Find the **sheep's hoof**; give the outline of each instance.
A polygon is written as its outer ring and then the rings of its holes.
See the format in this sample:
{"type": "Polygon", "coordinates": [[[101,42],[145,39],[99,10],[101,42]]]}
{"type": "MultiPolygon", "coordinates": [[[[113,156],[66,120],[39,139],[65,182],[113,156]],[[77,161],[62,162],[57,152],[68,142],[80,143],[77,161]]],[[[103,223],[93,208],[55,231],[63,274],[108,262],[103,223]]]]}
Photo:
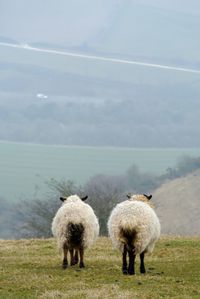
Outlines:
{"type": "Polygon", "coordinates": [[[85,266],[83,262],[80,262],[79,266],[80,268],[84,268],[85,266]]]}
{"type": "Polygon", "coordinates": [[[128,274],[131,275],[135,275],[135,273],[134,269],[128,269],[128,274]]]}
{"type": "Polygon", "coordinates": [[[77,264],[78,263],[78,259],[77,261],[74,257],[70,264],[70,266],[73,266],[77,264]]]}
{"type": "Polygon", "coordinates": [[[75,256],[73,260],[73,265],[74,265],[78,264],[78,260],[79,262],[78,257],[75,256]]]}
{"type": "Polygon", "coordinates": [[[127,276],[128,272],[127,268],[122,268],[122,272],[125,276],[126,274],[127,276]]]}
{"type": "Polygon", "coordinates": [[[140,268],[140,272],[141,274],[145,274],[146,272],[145,268],[140,268]]]}
{"type": "Polygon", "coordinates": [[[123,273],[125,275],[129,274],[128,273],[128,271],[127,270],[123,270],[122,274],[123,273]]]}
{"type": "Polygon", "coordinates": [[[63,260],[62,268],[65,269],[68,267],[68,263],[66,259],[63,260]]]}
{"type": "Polygon", "coordinates": [[[62,267],[63,269],[67,269],[68,265],[69,264],[63,264],[62,267]]]}

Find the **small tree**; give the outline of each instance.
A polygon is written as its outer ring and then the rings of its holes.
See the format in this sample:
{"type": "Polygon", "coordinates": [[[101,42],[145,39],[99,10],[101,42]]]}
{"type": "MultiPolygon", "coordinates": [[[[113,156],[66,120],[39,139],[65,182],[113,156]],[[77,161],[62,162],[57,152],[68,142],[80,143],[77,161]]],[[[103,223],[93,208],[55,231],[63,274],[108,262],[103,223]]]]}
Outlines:
{"type": "Polygon", "coordinates": [[[13,228],[15,225],[17,218],[16,220],[16,215],[15,215],[13,206],[14,206],[10,201],[3,199],[5,198],[0,197],[0,238],[5,239],[12,238],[13,236],[13,228]]]}
{"type": "Polygon", "coordinates": [[[67,197],[73,194],[78,194],[83,193],[81,185],[80,187],[76,186],[74,182],[70,180],[64,181],[66,180],[61,180],[59,181],[52,178],[50,181],[46,182],[46,183],[49,188],[49,190],[48,195],[50,196],[54,195],[53,196],[57,195],[58,196],[65,196],[67,197]]]}
{"type": "Polygon", "coordinates": [[[194,171],[198,169],[200,169],[200,157],[195,158],[195,157],[186,156],[182,156],[179,160],[177,164],[177,176],[183,176],[194,171]]]}
{"type": "Polygon", "coordinates": [[[75,193],[80,194],[80,188],[76,187],[72,181],[61,181],[59,182],[53,179],[49,182],[46,183],[49,187],[49,191],[44,199],[28,199],[23,200],[17,208],[17,210],[19,217],[15,230],[15,234],[18,237],[51,237],[51,226],[52,220],[54,216],[60,205],[59,196],[68,196],[75,193]]]}
{"type": "Polygon", "coordinates": [[[133,164],[127,171],[126,176],[126,181],[128,185],[128,189],[131,189],[132,192],[139,193],[147,193],[150,191],[154,190],[159,184],[160,183],[159,180],[154,174],[150,173],[141,173],[139,169],[136,165],[133,164]]]}
{"type": "Polygon", "coordinates": [[[107,235],[107,221],[111,210],[117,202],[121,201],[123,193],[125,189],[125,184],[124,177],[116,176],[97,175],[90,179],[90,181],[85,185],[84,190],[88,197],[88,201],[94,209],[97,216],[99,220],[100,226],[100,235],[107,235]]]}

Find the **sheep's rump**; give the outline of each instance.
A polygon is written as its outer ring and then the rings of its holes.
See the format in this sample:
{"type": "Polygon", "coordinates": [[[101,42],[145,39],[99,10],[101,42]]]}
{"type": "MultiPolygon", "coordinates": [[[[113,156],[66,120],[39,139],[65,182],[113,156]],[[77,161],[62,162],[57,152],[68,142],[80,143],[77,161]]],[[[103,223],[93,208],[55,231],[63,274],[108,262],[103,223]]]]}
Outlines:
{"type": "Polygon", "coordinates": [[[113,210],[108,221],[108,229],[113,245],[121,251],[123,250],[123,245],[127,244],[130,249],[134,249],[136,254],[145,251],[150,253],[153,249],[155,241],[159,238],[160,232],[160,224],[158,219],[153,209],[145,203],[137,201],[126,201],[117,205],[113,210]]]}
{"type": "Polygon", "coordinates": [[[134,243],[136,236],[136,232],[133,228],[133,230],[122,228],[124,227],[120,227],[119,230],[119,238],[120,242],[127,245],[127,249],[129,250],[133,250],[135,248],[134,243]]]}
{"type": "Polygon", "coordinates": [[[70,245],[69,247],[73,249],[74,248],[78,248],[84,246],[83,241],[84,227],[82,223],[77,224],[75,223],[68,223],[67,228],[67,233],[66,237],[68,237],[68,244],[66,245],[70,245]]]}
{"type": "Polygon", "coordinates": [[[78,246],[77,244],[81,245],[85,248],[91,247],[97,238],[99,233],[99,227],[98,220],[92,209],[88,204],[84,203],[80,200],[77,202],[70,202],[63,205],[59,208],[53,220],[52,225],[52,230],[53,236],[57,238],[59,248],[62,249],[65,244],[71,247],[74,245],[74,247],[78,246]]]}

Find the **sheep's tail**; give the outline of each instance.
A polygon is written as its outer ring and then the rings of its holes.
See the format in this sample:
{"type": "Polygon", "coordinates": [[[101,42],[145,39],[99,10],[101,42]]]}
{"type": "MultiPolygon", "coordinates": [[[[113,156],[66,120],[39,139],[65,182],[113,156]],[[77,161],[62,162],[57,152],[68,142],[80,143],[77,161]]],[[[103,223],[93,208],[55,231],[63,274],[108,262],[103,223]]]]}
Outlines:
{"type": "Polygon", "coordinates": [[[135,248],[134,243],[136,236],[136,231],[134,230],[132,230],[124,228],[120,228],[119,237],[120,242],[126,245],[128,251],[132,251],[135,252],[135,248]]]}
{"type": "Polygon", "coordinates": [[[79,223],[79,224],[72,223],[68,223],[68,227],[67,227],[69,235],[69,242],[72,248],[76,248],[82,246],[83,246],[83,238],[84,228],[83,224],[79,223]]]}

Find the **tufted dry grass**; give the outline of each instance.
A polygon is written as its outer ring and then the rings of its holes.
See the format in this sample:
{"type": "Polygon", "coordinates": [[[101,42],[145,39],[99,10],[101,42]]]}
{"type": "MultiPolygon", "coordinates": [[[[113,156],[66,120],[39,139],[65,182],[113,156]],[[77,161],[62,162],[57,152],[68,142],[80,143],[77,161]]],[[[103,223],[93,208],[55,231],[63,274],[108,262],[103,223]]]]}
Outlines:
{"type": "Polygon", "coordinates": [[[162,237],[151,256],[146,257],[146,262],[147,274],[143,275],[139,274],[139,260],[136,261],[136,276],[123,276],[121,273],[121,257],[119,253],[113,249],[109,239],[105,237],[100,237],[96,244],[91,250],[86,251],[85,258],[86,268],[80,270],[78,266],[70,267],[66,270],[62,270],[61,265],[61,257],[58,252],[56,246],[56,242],[52,239],[35,239],[11,241],[0,240],[0,298],[16,298],[63,299],[67,298],[78,299],[109,299],[114,298],[125,299],[176,298],[186,299],[191,298],[200,298],[200,238],[162,237]]]}

